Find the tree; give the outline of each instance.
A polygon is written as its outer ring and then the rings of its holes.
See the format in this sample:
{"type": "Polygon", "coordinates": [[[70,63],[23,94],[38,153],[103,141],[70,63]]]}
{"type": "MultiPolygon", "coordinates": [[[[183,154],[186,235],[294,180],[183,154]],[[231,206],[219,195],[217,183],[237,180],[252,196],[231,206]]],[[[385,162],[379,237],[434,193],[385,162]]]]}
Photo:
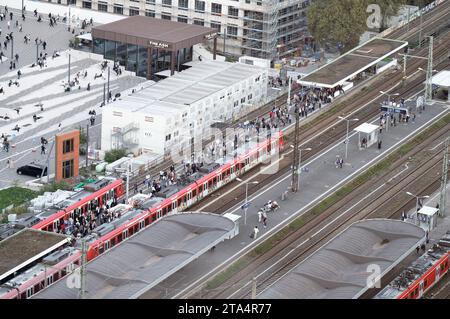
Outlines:
{"type": "Polygon", "coordinates": [[[127,155],[127,153],[125,149],[113,149],[109,151],[106,151],[105,154],[105,158],[104,158],[106,162],[111,163],[127,155]]]}
{"type": "Polygon", "coordinates": [[[407,0],[373,0],[369,2],[371,2],[380,6],[381,12],[381,29],[383,30],[387,27],[387,23],[389,19],[397,14],[401,6],[405,5],[407,2],[407,0]]]}
{"type": "Polygon", "coordinates": [[[358,45],[360,37],[367,28],[366,22],[368,14],[366,13],[367,5],[366,0],[318,0],[309,7],[307,14],[309,29],[316,42],[323,46],[328,45],[339,48],[341,51],[345,52],[358,45]]]}

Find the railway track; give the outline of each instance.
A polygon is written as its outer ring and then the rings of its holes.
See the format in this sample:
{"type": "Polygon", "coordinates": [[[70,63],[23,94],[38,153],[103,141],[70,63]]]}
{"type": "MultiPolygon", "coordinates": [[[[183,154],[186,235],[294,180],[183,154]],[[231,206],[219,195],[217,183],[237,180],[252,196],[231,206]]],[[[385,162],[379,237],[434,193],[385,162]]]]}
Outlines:
{"type": "MultiPolygon", "coordinates": [[[[424,15],[423,22],[423,37],[437,32],[443,28],[443,25],[447,25],[448,19],[450,16],[450,1],[447,1],[438,7],[424,15]]],[[[405,40],[411,40],[412,37],[420,35],[418,27],[421,19],[417,19],[410,23],[409,29],[405,26],[387,35],[389,38],[405,40]]],[[[141,174],[131,179],[131,185],[137,184],[139,186],[143,184],[145,179],[145,175],[157,176],[161,170],[168,170],[170,166],[176,164],[172,160],[168,160],[163,163],[154,167],[150,170],[141,174]]],[[[252,112],[245,117],[251,119],[267,114],[271,109],[273,105],[282,106],[286,106],[287,93],[284,93],[275,100],[252,112]]],[[[361,92],[353,91],[346,96],[339,100],[338,104],[343,103],[350,97],[361,92]]],[[[380,90],[389,89],[389,85],[376,84],[380,86],[380,90]]],[[[231,128],[238,128],[239,120],[231,125],[231,128]]],[[[384,80],[377,82],[385,82],[392,83],[396,81],[384,80]]],[[[335,107],[332,105],[327,107],[331,109],[326,112],[327,113],[335,107]]],[[[294,90],[292,90],[292,94],[299,92],[294,90]]],[[[350,107],[345,109],[351,110],[350,107]]],[[[358,94],[364,96],[364,91],[363,94],[358,94]]],[[[322,116],[327,118],[327,115],[322,116]]],[[[334,117],[330,117],[334,120],[334,117]]]]}
{"type": "Polygon", "coordinates": [[[364,184],[355,191],[359,195],[349,194],[344,198],[330,207],[316,219],[312,220],[282,240],[266,253],[252,260],[249,266],[229,279],[226,283],[211,291],[203,291],[192,297],[213,298],[250,298],[251,279],[256,276],[259,292],[277,280],[301,261],[305,259],[325,242],[332,238],[345,227],[358,220],[369,218],[388,218],[399,217],[402,211],[406,211],[415,205],[415,200],[405,194],[404,189],[419,194],[430,194],[439,187],[440,172],[442,163],[441,152],[443,147],[432,152],[424,147],[431,143],[444,140],[450,133],[450,127],[447,125],[433,134],[417,145],[407,154],[395,162],[386,173],[372,181],[364,184]],[[417,158],[414,167],[403,168],[407,158],[417,158]],[[332,216],[338,211],[343,211],[338,217],[332,216]],[[397,169],[402,173],[399,182],[397,169]],[[312,228],[311,223],[316,223],[312,228]],[[329,219],[334,217],[330,223],[329,219]],[[383,187],[384,191],[380,191],[383,187]]]}
{"type": "MultiPolygon", "coordinates": [[[[379,113],[379,106],[383,99],[377,91],[357,94],[352,102],[335,106],[339,113],[333,113],[329,117],[330,110],[306,125],[307,129],[300,132],[299,138],[302,148],[311,148],[311,151],[302,152],[302,159],[307,160],[341,140],[346,135],[346,122],[337,120],[338,115],[351,115],[359,120],[350,124],[350,130],[365,122],[371,122],[379,113]]],[[[193,207],[192,209],[218,213],[222,213],[234,206],[238,202],[243,200],[245,195],[237,182],[232,182],[193,207]]],[[[409,81],[405,82],[403,86],[399,85],[403,76],[399,71],[381,78],[374,83],[373,87],[379,84],[378,90],[388,91],[390,87],[399,87],[394,91],[405,97],[419,91],[423,85],[424,75],[416,75],[409,81]]],[[[248,194],[250,195],[256,192],[262,187],[269,184],[273,179],[284,175],[291,170],[291,161],[288,155],[293,151],[286,147],[281,157],[278,173],[271,175],[266,174],[258,176],[258,185],[248,184],[248,194]]],[[[450,33],[441,38],[435,53],[435,61],[441,60],[450,56],[450,33]]],[[[424,61],[418,60],[410,64],[409,69],[416,71],[420,66],[424,67],[424,61]]],[[[285,135],[286,145],[290,144],[293,134],[292,129],[287,131],[285,135]]],[[[245,181],[252,179],[256,172],[254,170],[242,176],[245,181]]],[[[439,69],[446,68],[450,62],[445,61],[435,66],[439,69]]],[[[417,54],[426,55],[427,49],[423,49],[417,54]]]]}

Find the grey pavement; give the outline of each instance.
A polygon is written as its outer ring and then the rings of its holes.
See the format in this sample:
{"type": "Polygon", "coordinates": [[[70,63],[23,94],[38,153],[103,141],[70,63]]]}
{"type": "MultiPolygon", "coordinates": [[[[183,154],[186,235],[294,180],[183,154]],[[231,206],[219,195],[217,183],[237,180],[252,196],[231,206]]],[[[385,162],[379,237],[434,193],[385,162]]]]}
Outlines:
{"type": "MultiPolygon", "coordinates": [[[[9,71],[12,45],[10,40],[6,50],[3,45],[7,33],[13,32],[14,44],[14,54],[19,53],[19,60],[16,66],[17,70],[22,67],[36,62],[36,55],[37,47],[34,40],[37,37],[47,43],[46,51],[44,51],[42,45],[39,46],[38,51],[39,52],[47,52],[50,57],[55,50],[64,50],[68,48],[70,39],[74,36],[71,32],[68,32],[65,24],[59,23],[54,27],[49,27],[48,16],[42,16],[43,22],[37,22],[37,18],[33,17],[33,12],[26,12],[26,18],[23,22],[19,10],[12,10],[13,14],[13,18],[10,29],[7,28],[7,21],[10,21],[8,12],[8,17],[0,21],[0,27],[2,30],[0,37],[1,50],[8,59],[7,61],[0,64],[0,75],[9,71]],[[19,32],[19,28],[15,27],[16,20],[23,25],[22,32],[19,32]],[[24,35],[29,35],[31,39],[26,45],[24,42],[24,35]]],[[[4,12],[4,7],[1,7],[2,12],[4,12]]]]}
{"type": "MultiPolygon", "coordinates": [[[[214,252],[208,252],[145,294],[142,298],[172,298],[187,288],[191,289],[190,285],[222,263],[229,264],[241,250],[253,247],[265,237],[281,227],[281,223],[285,224],[304,213],[315,204],[336,190],[347,181],[361,172],[375,161],[383,157],[396,146],[400,145],[407,136],[411,136],[426,127],[438,117],[442,116],[449,111],[449,106],[441,103],[437,103],[427,107],[425,112],[417,114],[415,122],[402,123],[390,128],[388,132],[383,131],[381,138],[383,142],[381,150],[378,149],[376,144],[366,149],[359,150],[357,134],[352,132],[348,148],[348,157],[342,169],[335,167],[336,156],[345,157],[344,135],[341,141],[302,165],[302,173],[300,177],[300,191],[295,194],[290,193],[287,200],[281,201],[281,194],[289,189],[291,181],[290,174],[282,176],[256,194],[248,198],[251,204],[247,214],[247,225],[245,225],[242,217],[240,221],[240,234],[236,237],[217,246],[214,252]],[[266,230],[257,221],[257,211],[269,200],[277,200],[281,208],[275,212],[268,214],[268,226],[266,230]],[[261,231],[256,241],[250,239],[249,235],[255,225],[258,225],[261,231]]],[[[239,202],[229,212],[243,216],[239,202]]],[[[378,125],[378,118],[372,122],[378,125]]],[[[253,179],[258,181],[258,176],[253,179]]]]}

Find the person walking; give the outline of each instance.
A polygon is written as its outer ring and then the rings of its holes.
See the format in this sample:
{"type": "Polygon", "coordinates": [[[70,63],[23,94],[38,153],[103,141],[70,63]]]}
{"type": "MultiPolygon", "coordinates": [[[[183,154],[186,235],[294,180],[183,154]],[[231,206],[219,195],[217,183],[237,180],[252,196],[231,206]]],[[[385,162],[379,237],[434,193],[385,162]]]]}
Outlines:
{"type": "Polygon", "coordinates": [[[253,230],[252,236],[253,234],[252,238],[255,239],[257,238],[257,235],[259,232],[258,226],[255,226],[253,230]]]}
{"type": "Polygon", "coordinates": [[[260,209],[258,212],[258,222],[261,223],[262,219],[262,215],[263,215],[260,209]]]}
{"type": "Polygon", "coordinates": [[[43,143],[41,146],[41,155],[45,155],[46,148],[45,147],[43,143]]]}
{"type": "Polygon", "coordinates": [[[378,149],[381,149],[382,142],[380,139],[378,142],[378,149]]]}

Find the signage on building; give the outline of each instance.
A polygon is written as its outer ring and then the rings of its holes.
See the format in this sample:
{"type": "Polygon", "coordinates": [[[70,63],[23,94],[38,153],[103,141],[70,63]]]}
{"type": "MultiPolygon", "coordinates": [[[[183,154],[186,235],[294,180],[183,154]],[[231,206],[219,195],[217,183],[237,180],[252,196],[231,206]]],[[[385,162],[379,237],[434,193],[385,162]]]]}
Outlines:
{"type": "Polygon", "coordinates": [[[209,40],[215,38],[218,34],[219,33],[216,32],[212,33],[205,35],[205,38],[209,40]]]}
{"type": "Polygon", "coordinates": [[[150,46],[160,48],[169,48],[169,44],[161,42],[157,42],[153,41],[150,40],[149,43],[150,46]]]}

